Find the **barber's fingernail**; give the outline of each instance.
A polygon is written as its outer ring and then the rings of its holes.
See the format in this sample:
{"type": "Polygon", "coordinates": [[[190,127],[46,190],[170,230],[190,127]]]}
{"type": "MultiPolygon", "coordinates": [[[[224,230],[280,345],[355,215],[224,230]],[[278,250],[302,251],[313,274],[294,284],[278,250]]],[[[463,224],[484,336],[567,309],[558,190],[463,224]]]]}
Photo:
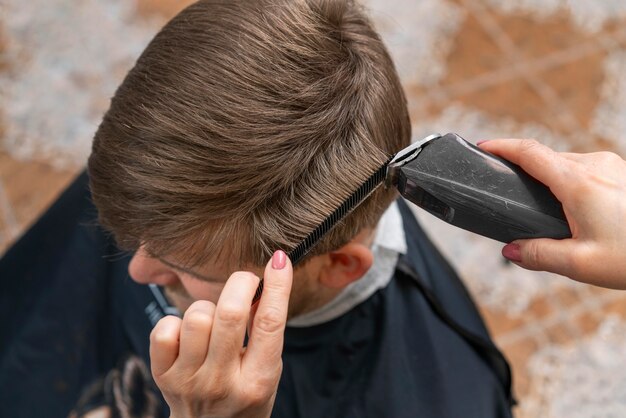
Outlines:
{"type": "Polygon", "coordinates": [[[488,140],[480,140],[476,142],[476,144],[477,146],[482,145],[480,144],[490,141],[488,140]]]}
{"type": "Polygon", "coordinates": [[[503,247],[502,251],[502,255],[506,258],[512,261],[516,262],[520,262],[522,261],[521,256],[521,249],[519,245],[514,243],[510,243],[503,247]]]}
{"type": "Polygon", "coordinates": [[[278,250],[273,254],[272,259],[272,268],[278,270],[279,270],[284,268],[286,264],[286,255],[282,250],[278,250]]]}

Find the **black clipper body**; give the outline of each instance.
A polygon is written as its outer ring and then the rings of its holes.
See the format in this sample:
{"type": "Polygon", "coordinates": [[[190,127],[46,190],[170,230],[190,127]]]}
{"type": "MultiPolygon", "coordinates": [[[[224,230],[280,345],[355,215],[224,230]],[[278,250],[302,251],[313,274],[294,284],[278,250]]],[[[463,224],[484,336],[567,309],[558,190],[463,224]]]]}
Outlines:
{"type": "Polygon", "coordinates": [[[535,238],[552,238],[559,239],[572,237],[561,205],[548,188],[528,175],[519,167],[505,160],[481,150],[454,133],[443,135],[432,135],[398,153],[389,164],[386,181],[387,186],[394,185],[403,197],[450,224],[505,243],[518,239],[535,238]]]}

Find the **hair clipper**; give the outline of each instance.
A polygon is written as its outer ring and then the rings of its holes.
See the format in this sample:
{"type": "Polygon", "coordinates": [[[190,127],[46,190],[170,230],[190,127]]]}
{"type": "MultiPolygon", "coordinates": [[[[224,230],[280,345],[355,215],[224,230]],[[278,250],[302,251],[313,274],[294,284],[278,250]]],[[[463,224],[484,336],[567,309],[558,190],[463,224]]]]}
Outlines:
{"type": "Polygon", "coordinates": [[[572,237],[561,205],[548,188],[528,175],[519,167],[505,160],[481,150],[454,133],[443,135],[432,135],[400,151],[387,165],[386,187],[395,186],[403,197],[446,222],[461,228],[506,243],[518,239],[548,237],[558,239],[572,237]]]}
{"type": "MultiPolygon", "coordinates": [[[[550,238],[559,239],[571,237],[571,233],[560,203],[548,188],[528,175],[519,167],[505,160],[481,150],[454,133],[431,135],[409,146],[393,156],[364,182],[339,206],[295,247],[288,254],[295,267],[320,240],[327,233],[383,183],[388,187],[396,187],[404,198],[448,223],[469,231],[506,243],[519,239],[532,238],[550,238]]],[[[253,301],[259,300],[263,287],[262,280],[253,301]]]]}

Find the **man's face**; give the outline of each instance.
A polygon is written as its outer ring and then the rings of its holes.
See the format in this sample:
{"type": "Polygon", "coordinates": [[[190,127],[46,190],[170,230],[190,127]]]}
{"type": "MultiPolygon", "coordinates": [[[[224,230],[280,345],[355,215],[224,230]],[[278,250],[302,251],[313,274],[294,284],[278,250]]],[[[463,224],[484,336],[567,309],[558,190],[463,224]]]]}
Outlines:
{"type": "MultiPolygon", "coordinates": [[[[226,269],[226,267],[217,262],[209,262],[202,266],[190,270],[183,267],[175,260],[168,257],[162,258],[152,257],[142,245],[134,255],[129,265],[129,275],[137,282],[141,284],[155,284],[164,287],[167,296],[176,307],[183,312],[196,300],[207,300],[217,304],[220,295],[226,281],[233,272],[226,269]]],[[[314,259],[302,268],[294,271],[294,283],[290,300],[289,312],[290,316],[297,315],[307,310],[312,304],[316,304],[318,296],[315,287],[315,281],[308,278],[316,277],[316,263],[314,259]]],[[[264,267],[243,267],[242,270],[250,271],[263,278],[264,267]]]]}
{"type": "MultiPolygon", "coordinates": [[[[224,267],[213,261],[192,270],[185,268],[178,264],[175,259],[152,257],[142,246],[134,255],[129,265],[129,275],[137,282],[141,284],[155,284],[166,288],[166,293],[177,307],[184,311],[194,300],[207,300],[216,304],[226,281],[232,272],[226,271],[224,267]]],[[[263,268],[253,268],[245,268],[262,278],[263,268]]]]}

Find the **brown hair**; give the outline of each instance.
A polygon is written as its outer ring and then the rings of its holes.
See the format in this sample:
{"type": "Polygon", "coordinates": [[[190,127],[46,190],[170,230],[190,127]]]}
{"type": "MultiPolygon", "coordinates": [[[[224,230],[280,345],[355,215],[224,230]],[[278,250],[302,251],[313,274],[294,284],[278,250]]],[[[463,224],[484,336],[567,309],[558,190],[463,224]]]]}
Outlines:
{"type": "MultiPolygon", "coordinates": [[[[292,249],[397,150],[409,145],[410,126],[404,94],[391,60],[383,44],[359,6],[350,0],[228,0],[197,2],[180,13],[156,35],[119,88],[95,136],[89,163],[92,193],[102,224],[114,233],[119,245],[130,250],[145,242],[149,252],[160,255],[175,254],[189,267],[219,257],[237,265],[263,265],[275,249],[292,249]]],[[[339,248],[363,228],[374,226],[396,194],[381,187],[320,242],[311,254],[320,254],[339,248]]]]}

